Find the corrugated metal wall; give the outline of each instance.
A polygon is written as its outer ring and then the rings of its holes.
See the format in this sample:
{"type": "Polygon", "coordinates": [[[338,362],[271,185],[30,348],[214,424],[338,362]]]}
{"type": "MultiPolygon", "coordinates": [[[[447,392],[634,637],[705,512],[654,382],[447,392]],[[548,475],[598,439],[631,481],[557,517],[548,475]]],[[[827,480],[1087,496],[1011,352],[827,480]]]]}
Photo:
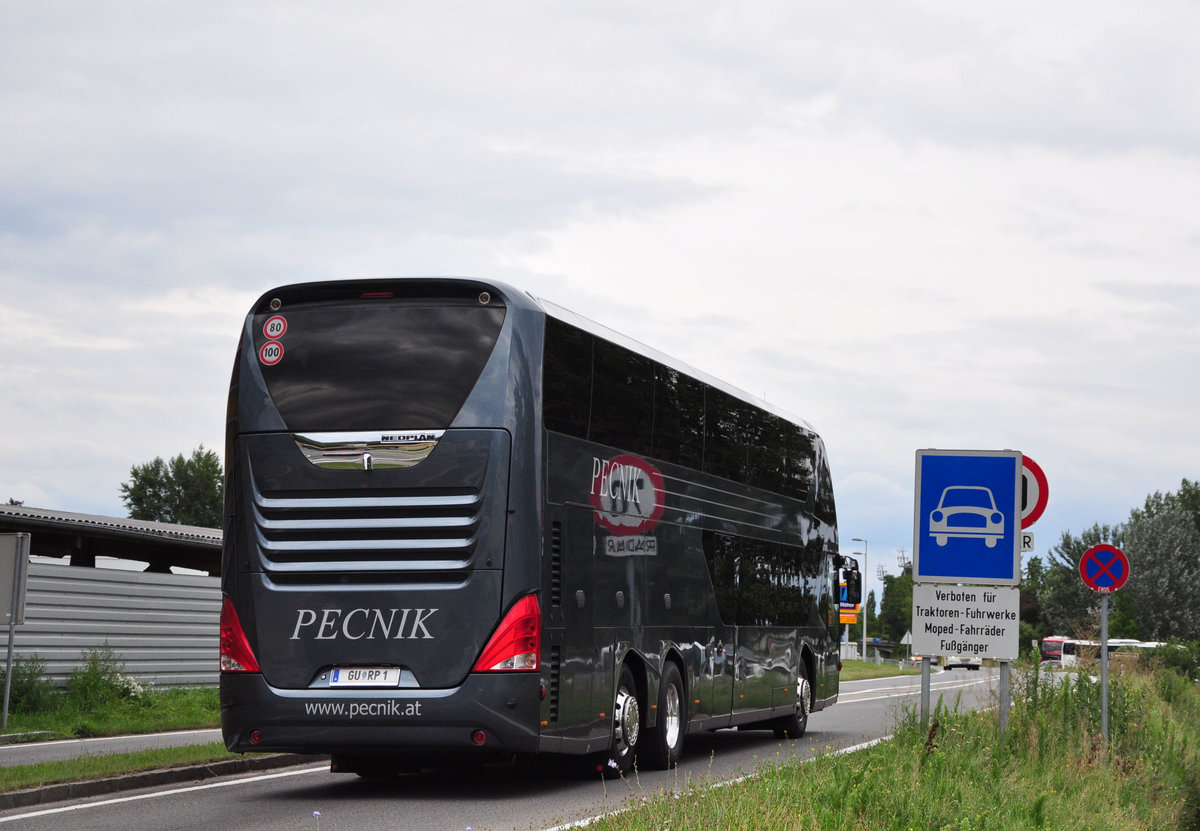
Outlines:
{"type": "MultiPolygon", "coordinates": [[[[97,568],[82,568],[34,562],[30,566],[27,588],[25,623],[16,627],[15,651],[18,656],[36,656],[46,663],[46,677],[64,686],[74,669],[83,664],[82,652],[103,647],[106,643],[124,663],[124,673],[157,686],[215,686],[218,682],[219,624],[221,601],[219,577],[170,575],[97,568]]],[[[0,627],[0,644],[7,643],[7,627],[0,627]]],[[[3,666],[4,647],[0,645],[0,670],[3,666]]]]}

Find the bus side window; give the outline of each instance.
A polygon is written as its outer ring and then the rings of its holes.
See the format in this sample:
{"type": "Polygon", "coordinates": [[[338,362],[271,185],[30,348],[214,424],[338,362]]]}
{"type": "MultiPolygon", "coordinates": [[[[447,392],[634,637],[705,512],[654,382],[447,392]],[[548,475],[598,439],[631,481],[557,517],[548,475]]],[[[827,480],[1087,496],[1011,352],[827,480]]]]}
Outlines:
{"type": "Polygon", "coordinates": [[[592,335],[551,318],[546,318],[543,419],[547,429],[578,438],[587,439],[590,407],[593,339],[592,335]]]}
{"type": "Polygon", "coordinates": [[[650,456],[652,444],[654,387],[653,361],[629,350],[601,340],[596,342],[594,356],[592,409],[589,436],[591,441],[612,447],[617,447],[641,456],[650,456]]]}

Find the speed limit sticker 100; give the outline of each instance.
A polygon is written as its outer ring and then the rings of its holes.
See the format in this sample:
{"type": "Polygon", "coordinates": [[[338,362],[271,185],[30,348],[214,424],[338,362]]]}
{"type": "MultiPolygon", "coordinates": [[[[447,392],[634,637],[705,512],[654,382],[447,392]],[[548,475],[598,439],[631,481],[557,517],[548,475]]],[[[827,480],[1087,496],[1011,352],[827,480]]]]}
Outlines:
{"type": "Polygon", "coordinates": [[[284,352],[283,345],[277,341],[272,340],[263,344],[259,351],[260,362],[264,365],[269,366],[273,366],[279,363],[283,356],[284,352]]]}

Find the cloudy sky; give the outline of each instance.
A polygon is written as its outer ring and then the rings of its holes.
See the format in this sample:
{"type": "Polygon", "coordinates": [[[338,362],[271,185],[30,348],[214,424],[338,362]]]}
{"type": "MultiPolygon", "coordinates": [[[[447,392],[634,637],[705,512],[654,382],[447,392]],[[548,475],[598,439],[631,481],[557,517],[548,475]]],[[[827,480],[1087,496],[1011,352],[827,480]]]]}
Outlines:
{"type": "Polygon", "coordinates": [[[832,462],[845,552],[869,539],[871,573],[912,549],[914,453],[917,448],[1019,449],[1037,460],[1050,479],[1050,507],[1034,529],[1039,552],[1096,522],[1119,522],[1149,494],[1200,476],[1200,326],[1200,96],[1200,7],[1190,3],[618,2],[90,3],[0,1],[0,497],[39,507],[124,516],[119,490],[132,465],[205,447],[222,451],[225,395],[241,319],[256,296],[283,282],[385,275],[462,274],[507,281],[594,318],[804,417],[824,435],[832,462]]]}

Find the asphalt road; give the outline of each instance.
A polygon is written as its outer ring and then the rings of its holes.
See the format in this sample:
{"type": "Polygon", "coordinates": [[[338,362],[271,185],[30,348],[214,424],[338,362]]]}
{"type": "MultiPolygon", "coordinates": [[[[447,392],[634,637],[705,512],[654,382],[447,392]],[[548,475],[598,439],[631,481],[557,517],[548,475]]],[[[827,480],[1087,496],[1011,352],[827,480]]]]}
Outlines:
{"type": "MultiPolygon", "coordinates": [[[[812,716],[804,739],[783,742],[765,731],[726,731],[688,736],[683,763],[675,771],[641,773],[627,781],[604,781],[556,766],[534,769],[503,766],[435,771],[378,782],[329,773],[326,764],[109,795],[104,797],[1,812],[0,826],[38,831],[70,831],[74,829],[197,829],[354,829],[358,831],[377,829],[533,829],[555,828],[620,808],[630,797],[684,787],[689,781],[716,782],[750,773],[761,761],[810,758],[819,753],[854,747],[888,735],[901,707],[914,705],[920,695],[920,676],[843,683],[840,703],[812,716]]],[[[940,693],[951,703],[961,692],[964,707],[982,707],[994,704],[996,671],[937,673],[931,678],[934,703],[940,693]]]]}

